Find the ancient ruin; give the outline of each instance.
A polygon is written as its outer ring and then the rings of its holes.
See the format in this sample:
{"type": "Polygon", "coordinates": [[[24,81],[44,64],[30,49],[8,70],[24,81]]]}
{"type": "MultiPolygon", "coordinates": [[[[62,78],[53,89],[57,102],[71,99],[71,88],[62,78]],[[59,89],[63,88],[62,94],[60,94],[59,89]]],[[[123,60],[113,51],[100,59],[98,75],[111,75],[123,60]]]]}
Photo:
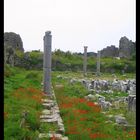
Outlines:
{"type": "Polygon", "coordinates": [[[84,58],[83,67],[84,75],[88,74],[87,73],[87,46],[84,46],[84,58]]]}
{"type": "Polygon", "coordinates": [[[98,51],[97,58],[97,74],[99,77],[100,73],[100,51],[98,51]]]}
{"type": "Polygon", "coordinates": [[[51,96],[51,48],[52,40],[52,36],[50,31],[48,31],[45,33],[44,40],[44,60],[43,64],[44,78],[44,93],[49,96],[51,96]]]}

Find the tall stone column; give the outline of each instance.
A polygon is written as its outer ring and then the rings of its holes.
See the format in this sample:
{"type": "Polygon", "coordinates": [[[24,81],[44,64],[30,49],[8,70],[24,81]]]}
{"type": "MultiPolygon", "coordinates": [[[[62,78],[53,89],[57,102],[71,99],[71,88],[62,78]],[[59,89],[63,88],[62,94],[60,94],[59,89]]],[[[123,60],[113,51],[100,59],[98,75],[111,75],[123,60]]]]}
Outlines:
{"type": "Polygon", "coordinates": [[[44,78],[44,93],[49,96],[53,95],[51,93],[51,50],[52,38],[51,31],[47,31],[46,33],[45,31],[44,42],[44,57],[43,64],[44,78]]]}
{"type": "Polygon", "coordinates": [[[100,73],[100,51],[98,51],[97,56],[97,74],[99,77],[100,73]]]}
{"type": "Polygon", "coordinates": [[[87,73],[87,46],[84,46],[84,56],[83,69],[84,75],[88,74],[87,73]]]}

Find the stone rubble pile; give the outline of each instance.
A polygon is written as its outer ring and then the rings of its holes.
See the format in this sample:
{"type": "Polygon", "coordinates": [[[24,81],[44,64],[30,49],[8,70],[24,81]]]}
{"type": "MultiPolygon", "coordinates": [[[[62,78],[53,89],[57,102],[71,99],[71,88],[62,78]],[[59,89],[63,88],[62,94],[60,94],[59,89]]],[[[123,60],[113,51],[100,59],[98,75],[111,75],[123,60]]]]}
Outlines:
{"type": "Polygon", "coordinates": [[[118,91],[127,92],[129,94],[136,94],[136,81],[135,79],[127,80],[120,80],[114,79],[113,81],[107,80],[91,80],[93,81],[86,80],[82,80],[83,85],[89,90],[93,89],[93,91],[99,92],[101,91],[107,93],[112,93],[114,91],[118,91]]]}

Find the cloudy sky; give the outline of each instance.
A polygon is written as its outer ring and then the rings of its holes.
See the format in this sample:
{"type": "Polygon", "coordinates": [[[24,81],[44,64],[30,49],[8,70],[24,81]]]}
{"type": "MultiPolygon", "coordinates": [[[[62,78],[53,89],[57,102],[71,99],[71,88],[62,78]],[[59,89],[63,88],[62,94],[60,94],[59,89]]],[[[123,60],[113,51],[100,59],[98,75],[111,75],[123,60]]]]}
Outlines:
{"type": "Polygon", "coordinates": [[[136,5],[135,0],[4,0],[4,32],[14,32],[20,35],[22,39],[25,51],[36,50],[43,50],[43,37],[46,31],[50,30],[52,33],[52,50],[59,49],[64,51],[79,52],[83,52],[83,46],[88,46],[88,52],[96,52],[108,46],[113,45],[119,46],[119,39],[123,36],[127,36],[130,40],[135,41],[136,35],[136,29],[135,31],[136,23],[136,5]]]}

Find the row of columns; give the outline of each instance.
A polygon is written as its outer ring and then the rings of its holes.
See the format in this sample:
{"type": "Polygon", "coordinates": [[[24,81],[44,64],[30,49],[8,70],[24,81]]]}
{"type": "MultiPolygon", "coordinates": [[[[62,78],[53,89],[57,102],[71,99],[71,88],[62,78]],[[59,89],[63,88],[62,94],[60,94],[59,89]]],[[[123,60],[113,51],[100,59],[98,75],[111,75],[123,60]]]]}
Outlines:
{"type": "MultiPolygon", "coordinates": [[[[51,50],[52,38],[51,31],[47,31],[46,33],[45,31],[44,42],[44,54],[43,69],[44,74],[43,78],[44,84],[44,91],[45,95],[51,96],[52,95],[51,92],[51,50]]],[[[84,47],[84,53],[83,68],[84,76],[88,75],[87,74],[87,48],[89,47],[85,46],[84,47]]],[[[100,75],[100,51],[98,51],[97,58],[97,75],[100,75]]]]}

